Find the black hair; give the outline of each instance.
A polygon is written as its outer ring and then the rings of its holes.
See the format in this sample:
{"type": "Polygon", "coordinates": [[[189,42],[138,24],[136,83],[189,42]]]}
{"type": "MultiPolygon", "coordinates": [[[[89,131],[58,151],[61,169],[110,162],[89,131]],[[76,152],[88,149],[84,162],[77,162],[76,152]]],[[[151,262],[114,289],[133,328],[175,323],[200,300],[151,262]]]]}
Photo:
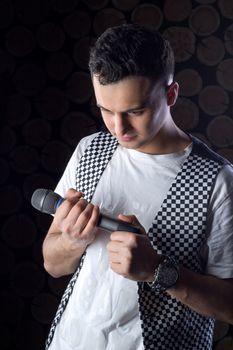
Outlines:
{"type": "Polygon", "coordinates": [[[155,80],[164,80],[165,85],[174,74],[174,56],[173,51],[168,41],[157,31],[151,28],[134,24],[122,24],[124,25],[109,28],[98,38],[90,53],[89,66],[91,77],[96,76],[101,84],[105,85],[117,82],[129,76],[143,76],[155,80]]]}

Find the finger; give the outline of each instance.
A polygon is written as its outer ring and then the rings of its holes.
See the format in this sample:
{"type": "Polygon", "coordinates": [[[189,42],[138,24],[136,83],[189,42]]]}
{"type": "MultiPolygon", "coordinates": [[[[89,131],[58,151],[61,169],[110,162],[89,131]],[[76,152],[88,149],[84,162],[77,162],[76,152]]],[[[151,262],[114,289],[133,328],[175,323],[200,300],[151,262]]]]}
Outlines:
{"type": "Polygon", "coordinates": [[[140,224],[135,215],[129,215],[119,214],[118,217],[120,220],[130,223],[134,225],[139,224],[140,226],[140,224]]]}
{"type": "Polygon", "coordinates": [[[113,252],[117,253],[115,252],[119,252],[122,247],[122,242],[121,242],[117,240],[112,240],[110,236],[110,240],[108,244],[107,245],[107,249],[109,253],[113,252]]]}
{"type": "Polygon", "coordinates": [[[113,252],[109,253],[109,261],[111,264],[115,263],[120,264],[122,262],[122,258],[120,254],[117,252],[113,252]]]}
{"type": "Polygon", "coordinates": [[[120,214],[119,213],[118,218],[121,220],[129,223],[133,225],[139,229],[141,233],[146,234],[144,227],[142,226],[135,215],[128,215],[120,214]]]}
{"type": "Polygon", "coordinates": [[[83,233],[85,235],[87,233],[92,232],[97,225],[98,225],[100,212],[99,209],[99,207],[95,206],[93,206],[91,215],[89,219],[87,224],[83,233]]]}
{"type": "Polygon", "coordinates": [[[91,233],[92,235],[95,227],[96,227],[98,220],[98,214],[99,214],[98,210],[93,204],[89,203],[80,215],[76,222],[75,227],[76,236],[78,236],[82,239],[86,239],[91,233]]]}
{"type": "Polygon", "coordinates": [[[85,218],[86,214],[88,217],[88,213],[92,204],[88,203],[86,200],[82,199],[81,199],[72,206],[72,202],[71,204],[71,208],[66,217],[65,216],[65,220],[71,225],[75,227],[77,223],[82,214],[85,213],[83,218],[81,218],[79,222],[81,223],[81,221],[85,218]]]}
{"type": "Polygon", "coordinates": [[[70,201],[75,200],[79,200],[82,196],[83,198],[83,193],[72,188],[71,188],[66,192],[65,197],[65,199],[69,199],[70,201]]]}
{"type": "MultiPolygon", "coordinates": [[[[55,214],[56,219],[60,222],[68,218],[69,214],[70,216],[70,218],[76,215],[79,215],[80,213],[83,209],[82,208],[84,204],[78,195],[75,198],[74,196],[72,197],[66,198],[62,203],[57,210],[55,214]]],[[[74,222],[74,220],[71,221],[74,222]]]]}
{"type": "Polygon", "coordinates": [[[112,232],[110,236],[110,240],[113,242],[121,244],[123,246],[134,246],[136,241],[136,237],[137,235],[135,233],[119,231],[114,231],[116,232],[112,232]]]}

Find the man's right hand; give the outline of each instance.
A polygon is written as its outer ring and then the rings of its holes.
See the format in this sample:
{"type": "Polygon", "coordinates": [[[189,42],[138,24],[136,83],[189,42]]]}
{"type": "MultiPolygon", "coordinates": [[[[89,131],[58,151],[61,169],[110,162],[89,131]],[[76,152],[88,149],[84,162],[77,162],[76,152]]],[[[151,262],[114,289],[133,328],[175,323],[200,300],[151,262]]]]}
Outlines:
{"type": "Polygon", "coordinates": [[[79,262],[79,260],[88,245],[94,240],[96,232],[95,229],[99,219],[99,208],[88,202],[82,198],[82,193],[70,188],[65,196],[65,199],[56,211],[54,218],[43,244],[44,266],[49,273],[55,277],[74,272],[79,262]]]}
{"type": "Polygon", "coordinates": [[[75,249],[80,246],[85,246],[85,247],[93,241],[95,237],[95,228],[98,222],[99,216],[99,208],[88,202],[82,198],[82,193],[77,191],[73,189],[69,189],[65,195],[65,199],[56,212],[54,219],[54,223],[60,231],[63,239],[69,244],[71,249],[75,249]]]}

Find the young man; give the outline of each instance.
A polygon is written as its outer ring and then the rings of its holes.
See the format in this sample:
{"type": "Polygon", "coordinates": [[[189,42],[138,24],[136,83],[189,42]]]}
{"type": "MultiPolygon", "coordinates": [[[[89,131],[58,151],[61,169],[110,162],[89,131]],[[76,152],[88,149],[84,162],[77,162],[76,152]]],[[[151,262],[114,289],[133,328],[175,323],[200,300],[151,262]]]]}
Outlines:
{"type": "Polygon", "coordinates": [[[96,99],[108,132],[94,134],[80,141],[55,191],[66,198],[57,211],[43,245],[43,251],[46,270],[55,277],[75,273],[63,297],[48,338],[47,347],[51,350],[115,350],[169,349],[176,350],[211,350],[214,318],[233,324],[233,171],[230,165],[194,138],[186,134],[175,125],[170,113],[170,107],[175,104],[178,94],[178,84],[173,81],[174,59],[170,45],[158,32],[135,25],[125,25],[109,29],[99,38],[91,52],[89,63],[96,99]],[[104,213],[140,227],[140,234],[120,231],[110,233],[97,227],[100,210],[104,213]]]}

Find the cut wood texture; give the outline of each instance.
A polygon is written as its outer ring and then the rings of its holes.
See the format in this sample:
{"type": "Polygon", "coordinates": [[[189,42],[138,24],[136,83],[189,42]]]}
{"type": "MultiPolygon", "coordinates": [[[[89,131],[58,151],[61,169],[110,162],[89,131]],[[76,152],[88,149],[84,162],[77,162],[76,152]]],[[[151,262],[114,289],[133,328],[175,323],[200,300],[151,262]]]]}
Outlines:
{"type": "Polygon", "coordinates": [[[229,19],[233,19],[233,4],[232,0],[218,0],[218,5],[220,9],[223,16],[229,19]]]}
{"type": "Polygon", "coordinates": [[[1,102],[4,104],[4,109],[5,119],[7,123],[8,124],[12,126],[18,126],[22,124],[30,117],[31,113],[31,103],[28,97],[24,96],[20,94],[14,94],[9,96],[1,102]]]}
{"type": "Polygon", "coordinates": [[[93,26],[94,32],[98,38],[107,28],[114,26],[115,26],[122,24],[127,22],[126,21],[124,13],[116,9],[112,8],[106,8],[102,10],[96,13],[96,14],[93,21],[93,26]]]}
{"type": "Polygon", "coordinates": [[[12,2],[11,2],[8,0],[1,0],[1,4],[0,19],[0,28],[9,27],[12,22],[14,18],[14,8],[12,2]]]}
{"type": "Polygon", "coordinates": [[[51,4],[53,9],[58,12],[61,13],[66,13],[72,11],[76,7],[79,0],[51,0],[51,4]]]}
{"type": "Polygon", "coordinates": [[[141,1],[139,0],[112,0],[112,2],[116,8],[120,9],[118,10],[126,11],[130,11],[134,9],[138,4],[141,1]]]}
{"type": "Polygon", "coordinates": [[[200,92],[198,101],[201,108],[204,112],[211,116],[218,115],[223,113],[228,109],[229,101],[229,96],[225,90],[221,87],[217,85],[210,85],[208,86],[207,86],[200,92]]]}
{"type": "Polygon", "coordinates": [[[37,264],[30,262],[23,262],[16,265],[13,272],[12,271],[11,281],[12,287],[16,290],[18,295],[25,297],[32,297],[36,295],[43,289],[45,282],[45,276],[41,268],[38,267],[37,264]]]}
{"type": "Polygon", "coordinates": [[[25,304],[22,298],[12,292],[2,290],[0,293],[0,307],[1,311],[0,316],[0,324],[6,324],[11,326],[18,325],[22,320],[24,315],[25,309],[25,304]]]}
{"type": "Polygon", "coordinates": [[[6,244],[4,244],[0,243],[0,276],[6,275],[11,273],[15,264],[15,257],[11,249],[8,248],[6,244]]]}
{"type": "Polygon", "coordinates": [[[67,113],[67,112],[69,108],[69,101],[64,92],[60,89],[56,87],[47,87],[42,93],[37,95],[37,96],[34,100],[34,105],[40,116],[48,120],[56,120],[60,118],[67,113]]]}
{"type": "Polygon", "coordinates": [[[233,164],[233,149],[231,148],[222,148],[218,150],[217,149],[217,153],[224,157],[230,162],[233,164]]]}
{"type": "Polygon", "coordinates": [[[41,293],[34,297],[31,304],[31,311],[34,318],[38,321],[43,324],[50,324],[52,321],[58,307],[59,302],[55,296],[49,293],[41,293]]]}
{"type": "Polygon", "coordinates": [[[19,66],[14,75],[13,80],[14,83],[17,90],[24,95],[30,96],[34,96],[38,94],[44,87],[46,83],[46,76],[45,72],[39,65],[39,64],[30,63],[26,63],[21,66],[19,66]]]}
{"type": "Polygon", "coordinates": [[[0,206],[0,214],[6,215],[6,214],[10,215],[19,211],[21,207],[23,200],[22,195],[20,191],[16,185],[7,185],[3,187],[0,187],[0,199],[1,197],[0,206]]]}
{"type": "Polygon", "coordinates": [[[70,280],[70,276],[63,276],[59,278],[53,278],[52,276],[48,276],[48,284],[51,291],[51,292],[60,297],[61,297],[67,285],[70,280]]]}
{"type": "Polygon", "coordinates": [[[147,25],[156,29],[159,29],[162,23],[163,19],[163,14],[161,10],[158,6],[151,4],[142,4],[137,7],[134,10],[131,15],[131,21],[140,25],[147,25]]]}
{"type": "Polygon", "coordinates": [[[33,244],[36,239],[37,235],[37,230],[35,224],[29,216],[24,214],[17,214],[12,216],[7,220],[3,226],[2,231],[2,237],[9,247],[15,248],[17,249],[29,246],[33,244]]]}
{"type": "Polygon", "coordinates": [[[32,52],[36,45],[35,40],[34,33],[30,30],[23,26],[18,26],[14,27],[7,33],[6,38],[6,47],[8,51],[12,54],[16,56],[21,57],[25,56],[32,52]]]}
{"type": "Polygon", "coordinates": [[[92,10],[99,10],[105,7],[109,2],[109,0],[81,0],[92,10]]]}
{"type": "Polygon", "coordinates": [[[70,55],[62,51],[58,51],[60,52],[51,53],[46,62],[46,69],[49,76],[53,79],[57,81],[62,81],[68,77],[71,73],[72,71],[74,66],[71,58],[70,55]]]}
{"type": "Polygon", "coordinates": [[[76,39],[89,34],[90,31],[92,26],[91,18],[89,14],[90,13],[88,13],[84,11],[75,11],[64,19],[63,24],[65,31],[69,36],[76,39]]]}
{"type": "Polygon", "coordinates": [[[184,62],[190,59],[193,55],[195,51],[195,43],[196,39],[195,36],[191,30],[185,27],[171,26],[163,32],[163,36],[169,41],[174,51],[175,59],[176,62],[184,62]]]}
{"type": "Polygon", "coordinates": [[[59,141],[49,141],[42,150],[41,157],[41,161],[43,168],[49,172],[56,173],[60,173],[65,170],[64,169],[69,160],[69,159],[71,155],[71,151],[67,145],[63,142],[59,141]]]}
{"type": "Polygon", "coordinates": [[[166,0],[165,3],[163,11],[164,13],[165,18],[169,20],[169,21],[178,22],[185,20],[190,14],[192,10],[192,4],[191,0],[181,0],[177,1],[171,0],[166,0]]]}
{"type": "Polygon", "coordinates": [[[40,350],[44,348],[45,338],[45,332],[42,325],[34,320],[28,320],[24,319],[18,326],[16,332],[15,332],[13,341],[14,345],[14,349],[19,350],[23,349],[24,350],[40,350]]]}
{"type": "Polygon", "coordinates": [[[7,126],[5,126],[0,129],[0,154],[6,154],[8,153],[15,147],[16,143],[16,135],[15,131],[11,128],[7,126]]]}
{"type": "Polygon", "coordinates": [[[188,130],[192,129],[198,124],[199,116],[199,110],[196,104],[189,99],[183,97],[179,97],[175,105],[172,109],[172,116],[177,126],[181,128],[183,130],[188,130]]]}
{"type": "Polygon", "coordinates": [[[4,79],[6,76],[11,77],[12,74],[14,73],[16,65],[15,58],[10,54],[6,51],[0,49],[0,79],[4,79]]]}
{"type": "Polygon", "coordinates": [[[61,124],[60,133],[63,140],[68,144],[72,146],[76,146],[80,139],[95,132],[97,132],[97,127],[95,122],[88,114],[81,112],[70,112],[69,114],[64,117],[61,124]]]}
{"type": "Polygon", "coordinates": [[[41,146],[45,144],[50,140],[52,131],[51,126],[47,121],[40,118],[35,118],[37,119],[32,119],[26,123],[25,124],[22,129],[22,134],[26,144],[33,146],[41,146]]]}
{"type": "Polygon", "coordinates": [[[191,15],[189,19],[189,25],[193,32],[196,34],[201,36],[205,36],[213,34],[218,28],[220,24],[220,18],[219,13],[215,10],[213,6],[205,5],[200,5],[193,10],[191,15]]]}
{"type": "Polygon", "coordinates": [[[89,37],[84,37],[80,39],[75,43],[73,53],[74,60],[77,65],[81,68],[85,70],[88,70],[88,65],[89,59],[90,49],[93,45],[96,39],[88,36],[89,37]]]}
{"type": "Polygon", "coordinates": [[[66,86],[66,93],[69,99],[73,102],[79,104],[86,102],[87,102],[93,93],[93,89],[91,79],[89,74],[84,72],[79,71],[81,72],[74,72],[68,80],[66,86]]]}
{"type": "Polygon", "coordinates": [[[32,27],[41,23],[47,18],[49,11],[50,3],[46,0],[15,0],[14,5],[15,14],[19,20],[21,22],[26,25],[32,26],[32,27]]]}
{"type": "Polygon", "coordinates": [[[226,147],[232,145],[233,145],[233,119],[227,116],[223,115],[215,117],[208,125],[207,128],[207,135],[212,144],[218,147],[226,147]]]}
{"type": "Polygon", "coordinates": [[[202,88],[202,84],[203,84],[201,75],[196,70],[192,69],[185,69],[181,71],[180,71],[175,75],[175,79],[179,84],[179,95],[184,96],[194,96],[199,93],[202,88]]]}
{"type": "Polygon", "coordinates": [[[0,185],[2,185],[7,182],[8,177],[9,177],[11,172],[7,161],[3,158],[0,158],[0,170],[1,168],[0,177],[0,185]]]}
{"type": "Polygon", "coordinates": [[[197,3],[204,4],[211,4],[217,1],[215,0],[196,0],[197,3]]]}
{"type": "Polygon", "coordinates": [[[209,140],[208,139],[205,134],[197,132],[191,132],[191,134],[195,137],[199,139],[205,143],[211,148],[211,144],[209,140]]]}
{"type": "Polygon", "coordinates": [[[48,22],[50,23],[43,23],[38,29],[36,35],[39,46],[45,50],[51,52],[56,51],[62,48],[65,40],[65,36],[61,26],[52,22],[48,22]]]}
{"type": "Polygon", "coordinates": [[[198,42],[197,47],[197,57],[201,63],[203,63],[208,66],[212,66],[216,65],[224,58],[225,52],[225,47],[223,41],[217,37],[213,36],[208,36],[210,37],[205,38],[198,42]]]}
{"type": "Polygon", "coordinates": [[[11,159],[10,164],[13,169],[18,173],[27,174],[29,174],[33,172],[38,168],[40,160],[38,151],[34,148],[28,145],[22,145],[15,147],[15,149],[11,152],[10,157],[11,159]]]}
{"type": "Polygon", "coordinates": [[[231,24],[226,30],[224,34],[224,39],[226,50],[227,50],[229,54],[233,55],[233,24],[231,24]]]}
{"type": "Polygon", "coordinates": [[[229,58],[229,59],[224,60],[218,65],[216,74],[219,84],[225,89],[229,91],[233,91],[233,58],[229,58]]]}
{"type": "Polygon", "coordinates": [[[56,180],[51,176],[45,173],[39,172],[28,175],[24,178],[23,187],[23,192],[25,199],[29,202],[31,202],[31,198],[34,191],[38,188],[45,188],[52,189],[54,188],[56,184],[56,180]]]}

